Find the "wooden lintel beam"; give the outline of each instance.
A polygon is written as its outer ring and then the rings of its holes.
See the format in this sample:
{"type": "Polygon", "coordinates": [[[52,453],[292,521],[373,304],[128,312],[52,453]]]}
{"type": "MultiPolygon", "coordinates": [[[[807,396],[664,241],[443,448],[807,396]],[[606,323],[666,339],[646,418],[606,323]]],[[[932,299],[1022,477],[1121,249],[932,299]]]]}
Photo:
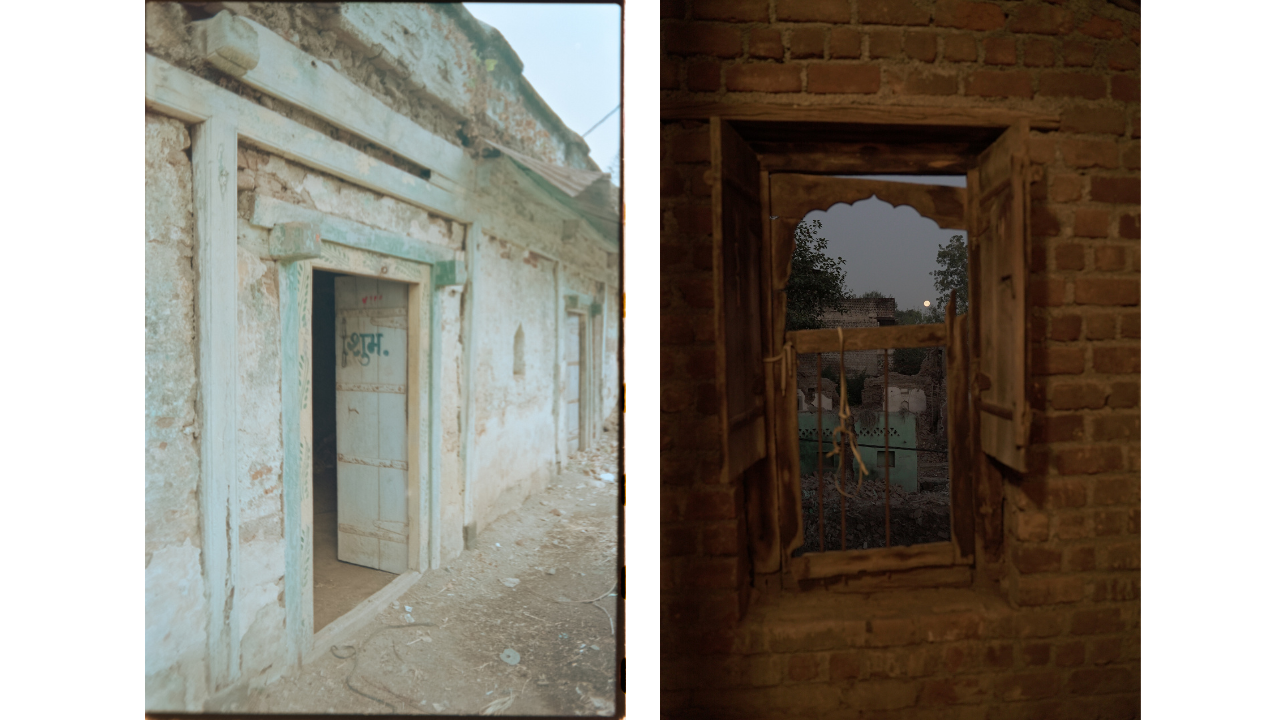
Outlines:
{"type": "Polygon", "coordinates": [[[955,549],[950,542],[910,546],[838,551],[819,553],[809,553],[792,560],[791,571],[796,579],[801,580],[889,570],[904,570],[923,567],[944,567],[956,564],[955,549]]]}
{"type": "MultiPolygon", "coordinates": [[[[892,326],[873,328],[855,328],[843,330],[843,352],[880,349],[928,347],[946,345],[946,332],[944,324],[924,324],[892,326]]],[[[840,331],[836,327],[823,329],[790,331],[785,335],[797,354],[831,352],[841,352],[840,331]]]]}
{"type": "Polygon", "coordinates": [[[972,166],[977,154],[969,143],[923,143],[912,145],[880,143],[754,143],[753,147],[760,153],[762,168],[772,172],[801,172],[813,174],[899,174],[964,175],[972,166]]]}
{"type": "Polygon", "coordinates": [[[806,106],[759,103],[739,103],[663,100],[659,113],[664,120],[723,118],[732,121],[746,120],[780,122],[824,122],[856,124],[985,127],[1008,127],[1025,117],[1033,130],[1057,130],[1061,121],[1057,115],[995,108],[868,105],[806,106]]]}

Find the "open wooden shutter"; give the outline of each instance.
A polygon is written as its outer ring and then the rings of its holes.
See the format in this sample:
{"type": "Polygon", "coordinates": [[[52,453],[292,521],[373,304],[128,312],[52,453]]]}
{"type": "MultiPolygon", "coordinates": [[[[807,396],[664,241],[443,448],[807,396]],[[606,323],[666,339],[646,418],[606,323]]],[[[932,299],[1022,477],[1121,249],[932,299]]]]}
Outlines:
{"type": "Polygon", "coordinates": [[[975,399],[980,418],[980,446],[985,453],[1001,463],[1022,473],[1027,471],[1027,448],[1030,440],[1028,299],[1030,190],[1031,172],[1026,150],[1029,126],[1025,119],[1010,128],[979,157],[976,169],[969,171],[970,227],[969,253],[972,345],[975,399]]]}
{"type": "Polygon", "coordinates": [[[726,122],[713,117],[711,128],[712,154],[712,211],[717,344],[723,385],[721,390],[725,481],[731,483],[742,481],[751,510],[753,555],[758,555],[772,545],[777,556],[775,523],[766,522],[764,527],[754,527],[755,518],[773,513],[772,491],[768,486],[768,474],[763,463],[757,464],[766,454],[765,421],[765,384],[762,341],[761,300],[761,264],[763,233],[759,161],[753,150],[726,122]]]}

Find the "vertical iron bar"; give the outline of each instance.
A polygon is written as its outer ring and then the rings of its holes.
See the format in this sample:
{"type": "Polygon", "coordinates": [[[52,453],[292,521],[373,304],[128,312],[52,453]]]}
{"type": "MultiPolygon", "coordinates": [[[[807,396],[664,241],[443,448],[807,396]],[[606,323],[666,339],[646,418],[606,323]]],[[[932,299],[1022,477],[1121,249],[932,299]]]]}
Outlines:
{"type": "MultiPolygon", "coordinates": [[[[840,476],[838,480],[842,491],[840,495],[841,527],[841,541],[840,546],[842,551],[846,549],[846,539],[847,535],[846,522],[847,509],[846,500],[848,470],[847,465],[847,455],[845,449],[848,439],[846,434],[841,432],[840,466],[840,476]]],[[[839,411],[842,430],[846,428],[846,419],[844,413],[847,402],[846,393],[845,356],[843,340],[842,334],[839,360],[840,380],[840,400],[839,411]]]]}
{"type": "Polygon", "coordinates": [[[823,455],[824,443],[822,419],[823,415],[821,386],[822,374],[821,351],[816,356],[816,367],[817,371],[815,401],[817,408],[816,421],[818,454],[817,459],[818,520],[819,542],[820,552],[825,550],[824,498],[823,455]]]}
{"type": "Polygon", "coordinates": [[[885,447],[884,456],[885,490],[885,548],[890,547],[890,514],[889,445],[889,409],[888,400],[889,378],[889,356],[887,347],[884,351],[884,374],[883,401],[885,417],[884,432],[885,447]]]}

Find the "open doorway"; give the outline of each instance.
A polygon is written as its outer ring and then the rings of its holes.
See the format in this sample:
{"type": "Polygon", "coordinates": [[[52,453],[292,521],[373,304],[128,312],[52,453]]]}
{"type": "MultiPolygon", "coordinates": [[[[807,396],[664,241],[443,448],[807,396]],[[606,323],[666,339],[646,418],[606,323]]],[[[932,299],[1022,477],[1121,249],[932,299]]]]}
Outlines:
{"type": "Polygon", "coordinates": [[[314,458],[313,486],[314,628],[318,631],[391,582],[406,566],[408,522],[405,498],[406,466],[407,311],[408,286],[402,283],[313,270],[312,375],[314,458]]]}

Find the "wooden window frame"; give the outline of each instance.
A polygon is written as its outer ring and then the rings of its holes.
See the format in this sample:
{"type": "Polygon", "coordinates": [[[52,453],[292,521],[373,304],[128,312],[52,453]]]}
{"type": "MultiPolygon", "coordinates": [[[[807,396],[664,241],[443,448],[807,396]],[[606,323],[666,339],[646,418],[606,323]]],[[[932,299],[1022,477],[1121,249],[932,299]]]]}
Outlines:
{"type": "Polygon", "coordinates": [[[1001,560],[1003,484],[1008,472],[1023,473],[1030,426],[1026,286],[1029,269],[1029,183],[1038,170],[1027,161],[1026,142],[1030,128],[1052,130],[1059,124],[1056,117],[1006,111],[969,111],[951,108],[796,108],[734,104],[663,107],[663,119],[707,118],[711,121],[713,233],[719,389],[726,404],[725,360],[726,298],[725,248],[735,240],[726,228],[742,218],[727,218],[726,175],[752,164],[731,152],[735,144],[753,147],[761,185],[758,197],[761,227],[759,286],[764,297],[758,319],[765,348],[765,447],[751,441],[746,463],[722,403],[725,482],[743,482],[749,547],[754,579],[781,574],[799,580],[925,568],[957,568],[970,572],[978,556],[990,564],[1001,560]],[[785,290],[792,248],[772,224],[771,173],[873,174],[878,173],[936,174],[960,169],[968,172],[963,213],[970,240],[970,312],[937,325],[861,329],[845,335],[844,349],[946,345],[948,362],[948,426],[952,492],[952,538],[948,543],[790,555],[803,542],[798,471],[798,448],[778,439],[798,436],[794,398],[795,351],[828,333],[833,337],[822,345],[838,345],[837,330],[785,332],[785,290]],[[1000,189],[1003,181],[1013,196],[1015,222],[1001,224],[999,232],[1014,238],[1024,254],[1013,275],[1016,329],[1003,344],[1018,361],[1017,373],[996,379],[1016,391],[1009,407],[989,408],[981,396],[992,384],[980,371],[982,342],[990,349],[991,329],[981,336],[972,317],[984,314],[980,268],[973,253],[979,237],[977,205],[1000,189]],[[745,141],[732,129],[739,125],[769,126],[777,123],[805,123],[805,141],[787,144],[745,141]],[[983,443],[983,420],[998,416],[1011,419],[1004,437],[1019,437],[1016,454],[1002,453],[983,443]],[[998,145],[1012,168],[1003,179],[979,170],[979,158],[988,163],[998,145]],[[814,139],[814,128],[854,129],[837,143],[814,139]],[[868,147],[867,138],[879,135],[889,139],[868,147]]]}

